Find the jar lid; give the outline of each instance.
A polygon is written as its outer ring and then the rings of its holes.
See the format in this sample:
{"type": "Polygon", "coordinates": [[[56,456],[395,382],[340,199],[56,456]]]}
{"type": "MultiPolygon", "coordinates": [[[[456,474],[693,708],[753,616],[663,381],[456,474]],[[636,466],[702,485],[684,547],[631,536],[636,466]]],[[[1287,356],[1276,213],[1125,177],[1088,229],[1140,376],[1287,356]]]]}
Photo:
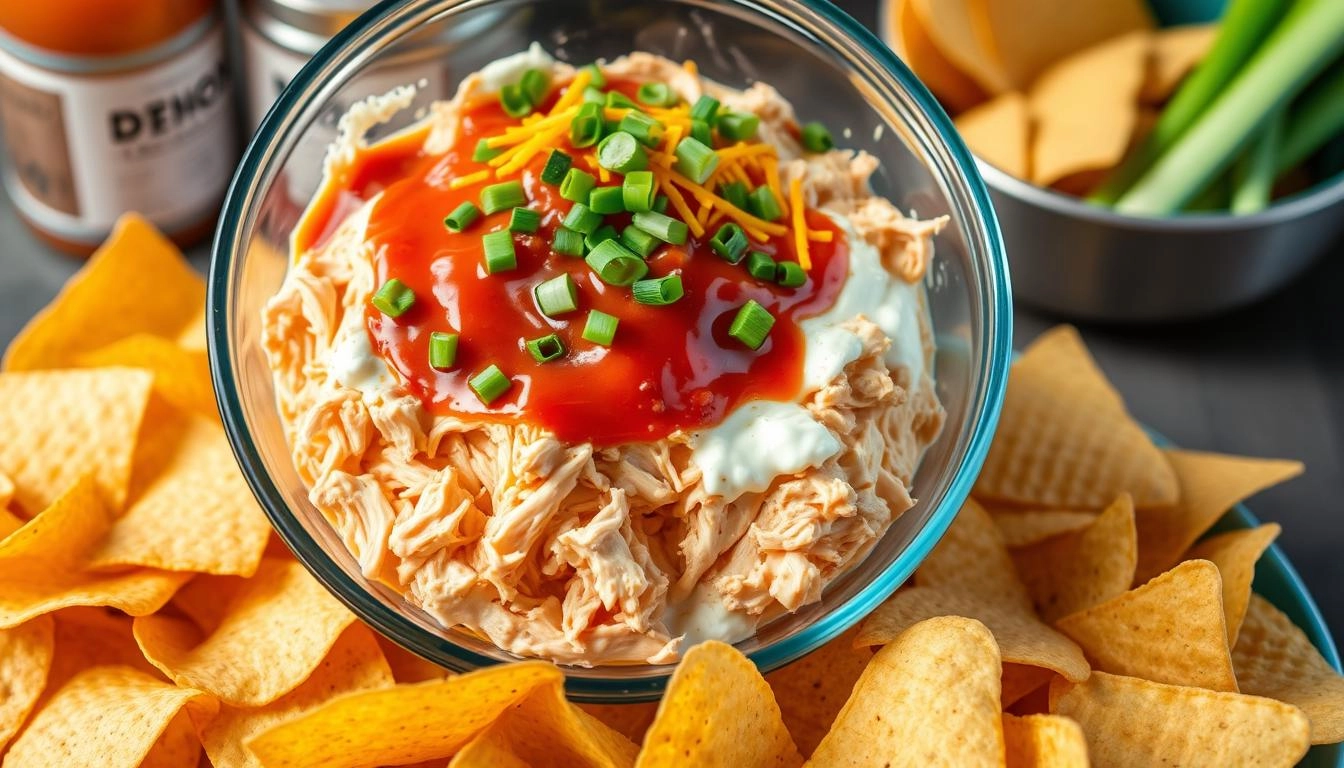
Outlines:
{"type": "Polygon", "coordinates": [[[249,4],[254,12],[267,15],[293,28],[327,38],[334,34],[352,21],[361,13],[374,5],[377,0],[253,0],[249,4]]]}

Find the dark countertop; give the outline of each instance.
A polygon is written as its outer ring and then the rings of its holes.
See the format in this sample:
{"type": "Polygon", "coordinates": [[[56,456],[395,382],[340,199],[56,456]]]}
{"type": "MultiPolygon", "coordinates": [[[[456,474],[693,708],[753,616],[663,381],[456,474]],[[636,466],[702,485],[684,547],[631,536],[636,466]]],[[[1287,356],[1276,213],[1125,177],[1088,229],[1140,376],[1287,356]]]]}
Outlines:
{"type": "MultiPolygon", "coordinates": [[[[1279,542],[1312,591],[1336,637],[1344,637],[1344,591],[1340,584],[1344,549],[1344,315],[1340,308],[1344,285],[1344,246],[1342,242],[1323,262],[1280,294],[1255,306],[1211,321],[1141,330],[1083,326],[1082,331],[1093,352],[1126,399],[1135,416],[1185,448],[1300,459],[1308,466],[1305,476],[1253,498],[1249,506],[1262,520],[1282,523],[1284,530],[1279,542]]],[[[81,263],[50,251],[34,239],[17,219],[8,199],[0,197],[0,346],[8,342],[30,316],[49,301],[81,263]]],[[[1015,314],[1017,344],[1021,346],[1058,321],[1019,307],[1015,314]]],[[[876,26],[876,0],[840,2],[872,29],[876,26]]],[[[192,262],[203,269],[207,259],[204,245],[191,250],[192,262]]]]}

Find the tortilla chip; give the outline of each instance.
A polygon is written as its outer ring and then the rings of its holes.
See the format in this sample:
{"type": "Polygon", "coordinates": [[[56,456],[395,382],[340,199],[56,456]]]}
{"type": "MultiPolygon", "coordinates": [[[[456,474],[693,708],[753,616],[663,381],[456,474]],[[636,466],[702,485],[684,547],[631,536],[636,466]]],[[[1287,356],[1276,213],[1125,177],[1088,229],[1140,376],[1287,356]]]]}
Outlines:
{"type": "Polygon", "coordinates": [[[1306,753],[1309,743],[1307,718],[1296,708],[1265,698],[1170,685],[1096,671],[1087,681],[1071,688],[1058,682],[1052,690],[1055,713],[1077,720],[1087,738],[1089,757],[1094,768],[1126,768],[1137,765],[1248,766],[1292,766],[1306,753]]]}
{"type": "Polygon", "coordinates": [[[110,606],[135,615],[150,614],[161,607],[190,576],[141,568],[114,573],[94,573],[84,568],[88,550],[106,533],[111,523],[111,517],[92,478],[84,478],[48,508],[0,543],[0,627],[13,627],[55,610],[77,606],[110,606]]]}
{"type": "Polygon", "coordinates": [[[810,760],[809,766],[882,766],[938,763],[961,766],[999,766],[1004,750],[1000,705],[1000,658],[993,636],[981,623],[957,616],[932,619],[914,626],[878,651],[854,688],[854,692],[810,760]]]}
{"type": "Polygon", "coordinates": [[[80,355],[76,361],[79,367],[90,368],[123,367],[143,369],[153,373],[155,393],[179,408],[196,413],[212,421],[218,422],[218,412],[211,383],[208,359],[205,350],[187,350],[170,340],[149,334],[138,334],[113,342],[106,346],[80,355]]]}
{"type": "Polygon", "coordinates": [[[1003,726],[1007,768],[1070,768],[1088,765],[1087,744],[1081,728],[1077,723],[1065,717],[1054,715],[1032,715],[1021,717],[1009,714],[1003,714],[1003,726]]]}
{"type": "Polygon", "coordinates": [[[1262,490],[1296,476],[1304,470],[1302,464],[1294,461],[1258,459],[1179,450],[1167,450],[1166,455],[1179,480],[1179,504],[1167,509],[1138,509],[1136,515],[1139,549],[1136,583],[1141,583],[1169,568],[1232,506],[1262,490]]]}
{"type": "Polygon", "coordinates": [[[1224,610],[1228,628],[1228,644],[1235,648],[1251,594],[1256,564],[1262,554],[1277,537],[1281,530],[1279,525],[1271,523],[1253,529],[1234,531],[1214,536],[1199,543],[1188,552],[1185,558],[1208,560],[1217,566],[1222,580],[1224,610]]]}
{"type": "Polygon", "coordinates": [[[27,515],[34,515],[48,506],[85,474],[91,472],[108,502],[118,509],[126,499],[136,438],[149,396],[152,378],[148,372],[119,368],[90,371],[61,371],[0,374],[0,436],[0,468],[15,484],[15,498],[27,515]]]}
{"type": "Polygon", "coordinates": [[[183,348],[190,351],[208,351],[207,328],[207,317],[204,304],[200,309],[191,319],[175,339],[176,343],[183,348]]]}
{"type": "Polygon", "coordinates": [[[118,221],[110,237],[44,310],[34,317],[12,341],[0,367],[7,372],[68,367],[75,364],[80,355],[139,332],[174,339],[202,314],[205,306],[205,285],[176,247],[136,214],[127,214],[118,221]]]}
{"type": "Polygon", "coordinates": [[[780,707],[784,722],[802,754],[810,754],[828,731],[836,716],[849,697],[854,685],[874,654],[868,647],[855,647],[854,643],[860,628],[855,626],[806,656],[765,676],[780,707]]]}
{"type": "MultiPolygon", "coordinates": [[[[1138,95],[1144,79],[1151,43],[1151,32],[1144,30],[1128,33],[1080,51],[1054,63],[1036,79],[1029,92],[1030,109],[1035,128],[1032,145],[1032,182],[1046,187],[1067,176],[1081,172],[1114,168],[1123,157],[1134,130],[1138,112],[1138,95]]],[[[1087,14],[1055,11],[1059,17],[1082,18],[1087,14]]]]}
{"type": "Polygon", "coordinates": [[[1013,559],[1019,574],[1027,588],[1042,619],[1051,622],[1123,594],[1132,585],[1137,559],[1137,543],[1134,512],[1131,499],[1125,493],[1085,529],[1059,536],[1013,551],[1013,559]]]}
{"type": "Polygon", "coordinates": [[[48,691],[53,692],[80,672],[96,666],[116,666],[129,667],[163,682],[169,682],[144,657],[133,637],[131,617],[112,609],[97,607],[76,607],[55,613],[54,647],[55,651],[48,680],[48,691]]]}
{"type": "Polygon", "coordinates": [[[1116,674],[1130,675],[1164,683],[1205,688],[1220,691],[1237,691],[1237,682],[1233,671],[1222,604],[1222,586],[1217,567],[1208,561],[1194,560],[1185,562],[1144,585],[1098,605],[1060,619],[1055,625],[1080,645],[1095,668],[1116,674]]]}
{"type": "Polygon", "coordinates": [[[1055,673],[1049,669],[1004,661],[1001,679],[1001,702],[1005,710],[1030,694],[1049,684],[1055,673]]]}
{"type": "Polygon", "coordinates": [[[492,752],[503,746],[525,764],[534,766],[551,765],[573,768],[627,768],[634,765],[638,748],[634,743],[566,700],[563,689],[559,686],[542,686],[508,709],[499,721],[485,733],[494,744],[492,752]]]}
{"type": "Polygon", "coordinates": [[[1170,98],[1184,79],[1206,56],[1218,33],[1219,24],[1204,24],[1164,28],[1155,32],[1153,38],[1152,56],[1140,94],[1143,104],[1160,105],[1170,98]]]}
{"type": "Polygon", "coordinates": [[[25,768],[29,766],[99,766],[103,768],[136,768],[142,765],[196,764],[199,742],[192,746],[190,729],[169,728],[184,708],[192,705],[208,712],[214,705],[198,691],[171,686],[128,667],[98,667],[79,673],[49,699],[12,746],[4,761],[7,768],[25,768]]]}
{"type": "Polygon", "coordinates": [[[502,721],[488,728],[473,739],[455,755],[448,764],[448,768],[533,768],[530,764],[514,753],[508,738],[506,725],[502,721]]]}
{"type": "Polygon", "coordinates": [[[395,683],[410,683],[444,679],[454,674],[449,670],[441,667],[401,647],[379,634],[376,639],[391,671],[395,683]]]}
{"type": "Polygon", "coordinates": [[[1344,741],[1344,680],[1329,664],[1301,630],[1288,617],[1259,595],[1251,595],[1240,638],[1233,651],[1233,660],[1242,692],[1278,700],[1300,708],[1310,721],[1312,744],[1328,744],[1344,741]]]}
{"type": "Polygon", "coordinates": [[[671,677],[654,721],[647,733],[637,763],[640,768],[708,763],[730,766],[798,766],[804,762],[783,722],[781,712],[769,685],[750,661],[732,646],[716,641],[706,641],[687,650],[671,677]]]}
{"type": "Polygon", "coordinates": [[[610,704],[582,703],[578,706],[589,714],[636,744],[641,744],[656,715],[659,705],[657,701],[626,704],[610,704]]]}
{"type": "Polygon", "coordinates": [[[1122,493],[1130,493],[1136,506],[1170,505],[1176,503],[1179,489],[1174,472],[1163,455],[1128,414],[1119,395],[1106,380],[1074,329],[1064,325],[1038,337],[1013,365],[997,434],[975,487],[977,497],[1027,507],[1075,510],[1103,509],[1122,493]]]}
{"type": "Polygon", "coordinates": [[[957,130],[970,149],[982,160],[1017,178],[1030,179],[1030,120],[1026,98],[1018,91],[1009,91],[958,115],[955,120],[957,130]]]}
{"type": "Polygon", "coordinates": [[[137,493],[124,516],[114,524],[106,539],[91,556],[92,568],[112,568],[132,564],[174,571],[249,576],[256,572],[272,530],[236,465],[222,428],[204,417],[178,409],[151,407],[154,422],[147,421],[140,437],[146,446],[137,453],[135,484],[137,493]]]}
{"type": "Polygon", "coordinates": [[[363,624],[352,624],[343,633],[320,664],[300,686],[270,704],[257,708],[240,708],[224,705],[214,717],[197,722],[196,726],[208,756],[214,765],[235,768],[261,768],[261,762],[243,745],[252,738],[289,719],[301,716],[331,699],[352,692],[383,688],[393,685],[392,674],[371,631],[363,624]]]}
{"type": "Polygon", "coordinates": [[[23,526],[25,521],[2,507],[0,507],[0,540],[2,540],[23,526]]]}
{"type": "Polygon", "coordinates": [[[894,0],[889,7],[887,38],[896,52],[919,78],[950,111],[959,112],[970,108],[988,98],[985,91],[953,63],[947,59],[937,47],[915,13],[913,0],[894,0]]]}
{"type": "Polygon", "coordinates": [[[920,26],[938,52],[958,70],[990,94],[998,94],[1012,89],[1013,85],[990,48],[985,46],[982,38],[978,36],[969,0],[909,0],[912,6],[910,15],[917,19],[920,26]]]}
{"type": "Polygon", "coordinates": [[[554,665],[536,660],[492,667],[442,680],[354,693],[326,701],[316,708],[276,726],[252,739],[247,745],[266,768],[296,768],[319,765],[329,768],[372,768],[376,766],[404,764],[451,756],[496,720],[510,707],[540,687],[563,685],[563,675],[554,665]]]}
{"type": "Polygon", "coordinates": [[[17,733],[35,707],[46,686],[54,649],[54,623],[50,616],[43,616],[17,627],[0,630],[0,694],[0,747],[0,754],[17,733]]]}
{"type": "Polygon", "coordinates": [[[999,598],[1007,602],[1026,607],[1030,607],[1030,598],[1019,579],[1003,538],[990,516],[975,500],[968,498],[939,542],[915,572],[914,581],[917,585],[941,588],[970,595],[999,598]]]}
{"type": "Polygon", "coordinates": [[[1012,549],[1029,546],[1061,534],[1083,530],[1096,521],[1097,513],[1088,511],[1046,510],[1020,510],[1012,508],[989,508],[990,512],[1008,547],[1012,549]]]}
{"type": "MultiPolygon", "coordinates": [[[[0,511],[4,511],[13,499],[15,492],[15,487],[13,482],[5,473],[0,472],[0,511]]],[[[0,534],[1,538],[8,534],[0,534]]]]}
{"type": "Polygon", "coordinates": [[[1029,86],[1056,64],[1127,33],[1151,30],[1155,24],[1144,0],[1073,0],[1066,3],[1013,0],[976,0],[970,3],[973,22],[982,45],[992,51],[1009,82],[1020,88],[1029,86]]]}

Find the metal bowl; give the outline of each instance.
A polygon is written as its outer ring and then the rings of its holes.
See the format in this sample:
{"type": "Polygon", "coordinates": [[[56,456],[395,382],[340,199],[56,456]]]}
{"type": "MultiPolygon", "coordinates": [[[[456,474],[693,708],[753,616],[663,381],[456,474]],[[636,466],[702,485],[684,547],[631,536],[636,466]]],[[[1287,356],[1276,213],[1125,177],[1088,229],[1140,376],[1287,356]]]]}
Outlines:
{"type": "Polygon", "coordinates": [[[1204,317],[1250,303],[1289,283],[1335,244],[1344,229],[1344,176],[1278,202],[1254,215],[1195,214],[1161,218],[1126,216],[1017,179],[980,160],[977,164],[989,188],[1007,250],[1015,298],[1026,304],[1073,319],[1118,323],[1152,323],[1204,317]]]}

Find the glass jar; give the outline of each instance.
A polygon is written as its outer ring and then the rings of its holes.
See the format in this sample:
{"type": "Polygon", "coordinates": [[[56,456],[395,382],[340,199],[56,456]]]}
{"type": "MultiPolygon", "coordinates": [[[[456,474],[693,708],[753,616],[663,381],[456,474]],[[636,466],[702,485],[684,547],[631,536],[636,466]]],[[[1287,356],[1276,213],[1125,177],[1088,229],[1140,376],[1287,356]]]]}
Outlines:
{"type": "Polygon", "coordinates": [[[43,0],[0,3],[0,119],[5,151],[4,183],[22,219],[43,239],[69,253],[88,254],[104,240],[122,212],[138,211],[183,246],[210,233],[238,155],[224,25],[215,0],[43,0]]]}

